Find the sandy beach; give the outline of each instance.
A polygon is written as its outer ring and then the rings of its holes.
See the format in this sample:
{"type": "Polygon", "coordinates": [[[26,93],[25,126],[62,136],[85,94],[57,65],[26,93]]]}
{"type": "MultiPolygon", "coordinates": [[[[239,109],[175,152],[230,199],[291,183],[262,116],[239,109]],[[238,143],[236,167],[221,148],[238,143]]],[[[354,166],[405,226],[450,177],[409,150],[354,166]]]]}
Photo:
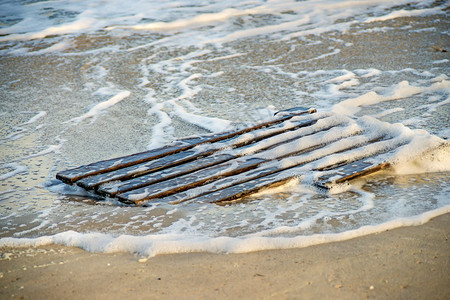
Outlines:
{"type": "Polygon", "coordinates": [[[234,299],[242,298],[251,299],[448,299],[450,295],[449,267],[450,263],[450,215],[446,214],[420,226],[400,228],[347,241],[326,244],[299,249],[266,251],[243,254],[219,254],[197,253],[157,256],[149,259],[126,253],[107,254],[86,252],[80,249],[54,245],[34,248],[1,248],[0,271],[0,299],[234,299]]]}
{"type": "MultiPolygon", "coordinates": [[[[108,5],[107,1],[92,1],[87,9],[78,1],[56,1],[11,6],[11,12],[23,10],[36,19],[18,17],[1,21],[9,24],[0,36],[0,202],[0,238],[36,238],[64,234],[61,244],[70,244],[71,233],[79,233],[79,242],[84,249],[94,246],[107,252],[109,238],[123,235],[135,237],[134,250],[145,244],[154,252],[165,247],[164,241],[149,247],[147,235],[177,236],[205,249],[220,237],[244,238],[276,236],[290,238],[325,233],[339,233],[423,214],[449,205],[449,166],[429,158],[416,160],[402,169],[417,168],[368,180],[359,190],[332,195],[321,194],[308,190],[259,199],[227,208],[201,203],[175,207],[167,204],[145,207],[119,206],[103,203],[55,183],[55,174],[59,171],[102,160],[143,151],[185,136],[223,131],[228,123],[237,127],[260,122],[272,111],[299,106],[316,108],[323,113],[339,106],[354,118],[365,116],[426,131],[448,141],[450,137],[448,72],[449,68],[448,8],[439,1],[423,6],[418,2],[398,6],[385,1],[387,8],[365,7],[362,1],[349,1],[341,7],[337,1],[261,1],[260,12],[247,11],[255,1],[212,2],[206,8],[197,8],[188,0],[175,16],[171,7],[149,8],[146,17],[133,19],[145,10],[138,5],[159,5],[159,1],[108,5]],[[157,20],[156,24],[172,26],[188,21],[186,29],[152,31],[133,28],[157,20]],[[427,164],[443,164],[436,170],[420,169],[427,164]],[[91,234],[102,234],[104,240],[93,239],[91,234]],[[288,9],[277,6],[284,3],[288,9]]],[[[302,248],[269,250],[239,254],[189,253],[182,246],[172,251],[181,253],[147,257],[128,252],[96,253],[57,244],[35,247],[0,247],[0,299],[413,299],[450,299],[450,216],[449,212],[419,226],[403,227],[352,239],[302,248]]],[[[129,239],[114,245],[128,247],[129,239]]]]}

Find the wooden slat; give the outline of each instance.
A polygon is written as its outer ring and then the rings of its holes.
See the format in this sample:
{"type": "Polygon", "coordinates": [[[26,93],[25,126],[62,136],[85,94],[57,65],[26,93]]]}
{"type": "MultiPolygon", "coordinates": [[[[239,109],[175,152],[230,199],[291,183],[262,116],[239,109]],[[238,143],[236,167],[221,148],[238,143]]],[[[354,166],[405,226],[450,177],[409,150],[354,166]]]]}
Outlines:
{"type": "Polygon", "coordinates": [[[237,185],[233,185],[221,190],[206,194],[196,198],[196,201],[202,202],[217,203],[223,203],[233,201],[245,197],[249,196],[258,192],[264,189],[275,187],[284,184],[298,176],[291,174],[287,174],[271,173],[271,174],[256,178],[255,179],[243,182],[237,185]]]}
{"type": "MultiPolygon", "coordinates": [[[[117,194],[119,200],[129,202],[131,198],[136,202],[147,201],[156,198],[168,195],[189,189],[201,185],[206,181],[210,182],[219,179],[223,177],[232,176],[242,173],[250,169],[256,168],[263,163],[268,162],[268,159],[260,159],[256,160],[252,158],[248,159],[243,158],[228,163],[216,165],[183,176],[179,176],[173,179],[155,184],[150,187],[139,188],[125,193],[117,194]],[[232,168],[228,173],[223,174],[222,170],[232,168]],[[249,165],[249,159],[254,163],[249,165]],[[138,197],[134,195],[142,195],[138,197]]],[[[298,148],[286,146],[292,140],[287,140],[286,143],[282,142],[280,146],[283,146],[287,148],[283,154],[278,155],[277,159],[293,155],[298,155],[313,150],[313,147],[302,148],[298,148]]],[[[328,129],[334,131],[333,137],[328,144],[343,137],[340,133],[339,127],[325,127],[325,133],[328,129]]],[[[325,134],[319,127],[316,131],[312,131],[306,134],[296,136],[294,140],[307,136],[320,133],[325,134]]],[[[315,148],[323,146],[319,135],[316,140],[317,143],[315,148]]],[[[352,134],[352,132],[349,133],[341,132],[345,134],[352,134]]]]}
{"type": "MultiPolygon", "coordinates": [[[[317,120],[307,120],[293,123],[286,128],[282,127],[272,131],[264,130],[261,134],[249,139],[242,140],[238,137],[211,145],[207,150],[201,151],[197,151],[194,149],[180,152],[157,159],[136,165],[111,171],[107,173],[91,176],[77,181],[77,185],[87,189],[95,189],[100,185],[111,181],[126,180],[147,174],[163,169],[167,169],[176,166],[180,174],[190,172],[186,168],[180,167],[180,165],[206,158],[210,155],[224,148],[239,148],[282,133],[288,131],[297,129],[315,124],[317,120]]],[[[192,167],[191,171],[198,169],[202,163],[197,164],[190,164],[192,167]]],[[[102,193],[107,193],[105,188],[102,193]]],[[[205,167],[211,165],[206,163],[205,167]]],[[[218,162],[222,162],[219,158],[218,162]]],[[[228,158],[230,159],[236,156],[228,158]]]]}
{"type": "MultiPolygon", "coordinates": [[[[187,193],[182,193],[156,200],[159,202],[179,203],[193,199],[202,202],[213,202],[230,201],[240,197],[247,196],[260,190],[272,186],[272,184],[280,184],[301,175],[309,169],[302,170],[301,167],[307,164],[327,156],[326,152],[323,156],[314,158],[309,160],[304,160],[284,168],[283,167],[275,166],[257,169],[247,172],[238,178],[226,178],[216,184],[216,187],[210,186],[205,191],[195,194],[195,192],[187,193]],[[237,194],[232,193],[237,192],[237,194]]],[[[343,173],[340,182],[351,179],[355,177],[369,174],[387,166],[386,164],[377,164],[364,165],[351,161],[345,162],[354,168],[347,168],[347,173],[343,173]]],[[[355,146],[350,146],[346,148],[342,148],[339,152],[344,152],[366,146],[379,141],[379,137],[375,137],[366,143],[355,146]]],[[[385,136],[382,142],[392,142],[391,138],[385,136]]],[[[383,147],[383,151],[376,153],[378,155],[390,150],[383,147]]],[[[311,152],[313,149],[307,149],[305,153],[311,152]]],[[[397,143],[391,143],[394,147],[397,143]]]]}
{"type": "Polygon", "coordinates": [[[333,169],[333,172],[325,175],[320,176],[315,183],[316,186],[323,188],[328,189],[335,184],[342,183],[353,179],[359,177],[371,174],[390,167],[390,163],[386,162],[377,163],[367,162],[367,159],[362,159],[362,160],[346,163],[348,164],[342,165],[338,169],[333,169]]]}
{"type": "Polygon", "coordinates": [[[199,171],[188,174],[165,181],[159,183],[116,195],[119,200],[125,202],[132,200],[136,203],[162,197],[203,185],[204,184],[217,179],[236,175],[255,168],[266,160],[255,158],[250,158],[242,162],[237,168],[233,168],[232,163],[227,163],[203,169],[199,171]],[[139,198],[135,196],[139,194],[139,198]]]}
{"type": "MultiPolygon", "coordinates": [[[[197,187],[190,190],[169,195],[159,198],[153,199],[152,202],[159,202],[177,204],[195,199],[195,201],[202,202],[212,202],[221,199],[221,197],[217,197],[209,198],[212,196],[206,196],[216,192],[216,196],[220,195],[221,191],[231,187],[236,187],[237,190],[242,191],[239,186],[249,181],[255,181],[261,178],[274,174],[277,176],[277,172],[282,170],[276,166],[269,166],[267,167],[254,169],[243,173],[237,176],[226,177],[210,183],[204,186],[197,187]]],[[[136,203],[140,203],[139,199],[136,203]]],[[[266,178],[272,178],[271,176],[266,178]]]]}
{"type": "Polygon", "coordinates": [[[258,191],[285,183],[295,178],[301,179],[307,175],[318,179],[313,183],[320,188],[329,188],[337,184],[387,168],[390,164],[384,158],[398,147],[410,142],[412,136],[395,134],[391,136],[388,129],[385,125],[372,129],[372,124],[363,119],[359,122],[350,118],[329,113],[321,113],[305,116],[299,116],[316,111],[311,109],[299,111],[285,111],[277,115],[277,119],[237,131],[201,137],[195,137],[174,143],[168,146],[124,157],[103,161],[58,173],[57,178],[69,184],[76,184],[101,196],[113,197],[125,203],[140,204],[155,202],[177,203],[194,200],[203,202],[224,203],[248,196],[258,191]]]}
{"type": "MultiPolygon", "coordinates": [[[[179,178],[178,182],[182,182],[184,177],[181,176],[215,165],[220,169],[220,164],[233,159],[237,159],[240,155],[239,154],[233,155],[219,153],[215,155],[206,157],[171,168],[166,168],[158,172],[148,174],[128,180],[125,182],[116,182],[110,185],[101,186],[98,190],[99,193],[109,197],[114,196],[119,193],[122,193],[137,189],[141,187],[147,186],[176,177],[179,178]]],[[[330,129],[333,126],[325,126],[305,134],[298,134],[300,135],[290,134],[290,138],[287,138],[280,142],[271,144],[267,146],[259,147],[257,153],[267,150],[282,144],[290,142],[297,139],[302,136],[305,136],[330,129]]],[[[310,126],[316,123],[315,119],[298,123],[292,130],[310,126]]],[[[237,160],[234,164],[244,163],[244,160],[237,160]]],[[[266,162],[263,160],[258,163],[266,162]]],[[[241,151],[245,149],[239,148],[241,151]]],[[[200,174],[198,177],[202,177],[200,174]]]]}
{"type": "MultiPolygon", "coordinates": [[[[252,180],[246,181],[240,184],[231,186],[227,188],[200,196],[201,197],[196,197],[196,201],[218,203],[232,201],[252,194],[260,191],[264,189],[273,187],[288,182],[288,181],[300,176],[301,172],[296,172],[295,169],[286,173],[272,172],[269,170],[265,171],[263,175],[252,180]]],[[[332,185],[342,183],[358,177],[365,176],[389,167],[391,164],[384,162],[368,162],[366,158],[355,161],[347,161],[344,163],[340,164],[338,169],[328,168],[334,172],[320,177],[314,184],[315,185],[322,188],[329,189],[332,185]]],[[[385,153],[377,153],[381,154],[385,153]]]]}
{"type": "Polygon", "coordinates": [[[97,191],[100,194],[109,197],[114,197],[117,193],[122,193],[160,182],[197,171],[201,169],[225,162],[231,160],[234,156],[227,154],[218,154],[220,155],[211,156],[196,160],[177,166],[163,169],[163,170],[155,172],[127,180],[104,185],[99,187],[97,191]]]}
{"type": "MultiPolygon", "coordinates": [[[[238,185],[234,185],[222,190],[199,197],[195,200],[202,202],[206,202],[222,204],[249,196],[258,192],[284,184],[300,176],[291,173],[284,174],[274,173],[267,176],[248,181],[238,185]]],[[[361,162],[354,162],[348,165],[348,167],[339,174],[334,174],[333,177],[340,176],[331,182],[325,180],[320,182],[316,182],[315,185],[322,188],[329,189],[332,185],[345,182],[357,177],[365,176],[389,167],[390,163],[384,163],[377,165],[370,163],[365,163],[361,162]]]]}
{"type": "Polygon", "coordinates": [[[60,172],[56,176],[56,178],[66,183],[70,184],[83,178],[94,175],[105,173],[130,166],[153,160],[194,148],[196,146],[207,143],[213,143],[231,138],[259,129],[284,122],[296,116],[309,113],[314,113],[316,109],[305,109],[300,111],[295,111],[285,116],[247,128],[241,130],[219,134],[205,138],[194,138],[185,143],[179,143],[161,148],[147,151],[131,155],[118,158],[101,161],[76,168],[60,172]]]}
{"type": "Polygon", "coordinates": [[[172,152],[177,150],[181,147],[180,143],[176,143],[175,145],[171,145],[156,149],[118,158],[101,161],[76,168],[63,171],[56,174],[56,178],[64,182],[64,183],[71,184],[83,178],[94,175],[104,173],[121,168],[139,163],[146,160],[148,157],[152,157],[152,159],[156,159],[160,157],[165,156],[168,152],[172,152]]]}
{"type": "Polygon", "coordinates": [[[189,150],[187,151],[179,152],[172,155],[163,157],[159,159],[123,168],[106,173],[96,175],[84,178],[76,182],[77,185],[86,189],[90,190],[101,184],[116,180],[126,180],[135,177],[170,166],[175,166],[178,164],[194,160],[202,155],[195,152],[197,151],[189,150]]]}

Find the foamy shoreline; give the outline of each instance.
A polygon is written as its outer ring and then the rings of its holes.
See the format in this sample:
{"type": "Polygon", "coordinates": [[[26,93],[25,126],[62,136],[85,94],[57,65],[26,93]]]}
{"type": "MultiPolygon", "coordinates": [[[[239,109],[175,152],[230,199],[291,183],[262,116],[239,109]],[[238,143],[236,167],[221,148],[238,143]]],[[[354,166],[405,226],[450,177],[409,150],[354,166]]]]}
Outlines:
{"type": "Polygon", "coordinates": [[[87,297],[99,299],[130,297],[134,299],[172,299],[176,298],[191,299],[208,298],[233,299],[246,295],[247,299],[274,298],[311,298],[334,299],[373,298],[444,299],[450,297],[450,287],[448,283],[448,266],[450,262],[450,245],[448,239],[450,235],[450,214],[445,214],[419,226],[403,227],[345,241],[324,244],[298,249],[261,251],[242,254],[214,254],[200,253],[161,255],[148,259],[126,253],[102,254],[86,252],[78,248],[53,245],[23,248],[2,247],[0,265],[0,297],[16,299],[78,299],[87,297]]]}
{"type": "Polygon", "coordinates": [[[412,217],[400,218],[377,225],[364,226],[357,229],[336,233],[326,233],[310,235],[300,235],[292,237],[271,237],[279,233],[269,231],[236,238],[223,236],[214,238],[185,234],[181,235],[167,234],[161,234],[142,236],[121,235],[117,236],[99,233],[79,233],[74,231],[64,232],[51,236],[45,236],[34,238],[16,238],[10,237],[0,238],[0,247],[33,247],[59,245],[77,247],[90,252],[97,252],[110,253],[127,252],[148,257],[164,254],[191,253],[199,252],[236,254],[267,250],[301,248],[327,243],[344,241],[402,227],[423,225],[433,218],[450,213],[450,205],[412,217]]]}
{"type": "MultiPolygon", "coordinates": [[[[63,31],[60,36],[34,40],[13,41],[21,29],[8,37],[2,37],[0,91],[5,111],[0,112],[0,122],[3,126],[0,147],[2,189],[0,193],[0,298],[65,299],[94,298],[207,298],[330,298],[351,299],[370,298],[449,299],[449,172],[411,174],[407,164],[402,175],[385,174],[356,185],[361,192],[325,196],[305,191],[260,199],[228,207],[194,203],[190,206],[120,207],[107,204],[102,205],[66,190],[49,190],[57,171],[162,145],[178,137],[224,130],[230,125],[258,122],[272,115],[272,111],[297,106],[317,107],[320,112],[332,109],[358,115],[368,115],[390,123],[400,122],[411,128],[420,128],[448,140],[448,23],[444,4],[427,2],[409,8],[410,0],[403,7],[373,8],[374,18],[363,8],[332,10],[331,16],[307,2],[296,2],[294,13],[273,8],[273,15],[287,22],[276,25],[276,20],[250,15],[239,22],[232,16],[227,20],[211,23],[212,31],[192,27],[178,35],[166,36],[144,31],[129,34],[126,27],[99,32],[103,18],[84,34],[63,31]],[[310,13],[312,20],[294,20],[296,27],[284,32],[290,20],[310,13]],[[217,44],[203,48],[205,36],[217,44]],[[167,236],[154,244],[158,234],[167,236]],[[185,42],[196,47],[186,49],[185,42]]],[[[195,7],[185,6],[194,22],[199,11],[195,7]]],[[[44,1],[28,8],[48,5],[44,1]]],[[[35,28],[45,36],[46,28],[35,28]]],[[[172,17],[181,20],[182,11],[172,17]]],[[[163,6],[163,12],[170,13],[171,9],[163,6]]],[[[64,8],[59,18],[65,20],[64,8]]],[[[348,1],[351,6],[362,2],[348,1]]],[[[323,1],[333,6],[335,1],[323,1]]]]}

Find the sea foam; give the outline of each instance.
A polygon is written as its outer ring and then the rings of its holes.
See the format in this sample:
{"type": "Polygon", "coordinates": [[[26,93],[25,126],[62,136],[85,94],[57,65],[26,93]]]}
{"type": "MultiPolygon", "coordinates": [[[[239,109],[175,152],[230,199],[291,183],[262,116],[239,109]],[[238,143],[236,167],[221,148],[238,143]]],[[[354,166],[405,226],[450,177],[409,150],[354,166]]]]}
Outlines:
{"type": "MultiPolygon", "coordinates": [[[[100,252],[126,251],[148,256],[159,254],[201,251],[233,253],[270,249],[297,247],[342,240],[401,226],[418,225],[449,211],[449,149],[444,140],[450,138],[448,126],[449,84],[443,45],[430,45],[448,35],[445,17],[448,4],[428,0],[322,1],[225,1],[197,3],[191,0],[169,1],[76,1],[57,0],[53,1],[5,1],[0,3],[0,38],[3,69],[1,91],[5,101],[5,110],[0,113],[1,130],[0,145],[0,222],[1,246],[35,246],[54,243],[100,252]],[[359,122],[331,132],[346,138],[342,143],[324,150],[329,156],[317,162],[314,167],[358,156],[364,151],[394,148],[387,142],[348,153],[333,153],[387,132],[379,121],[395,124],[396,151],[392,153],[393,168],[343,185],[335,185],[328,194],[312,188],[313,176],[301,176],[301,168],[293,170],[294,180],[273,190],[266,190],[242,202],[224,206],[193,202],[175,205],[148,203],[148,207],[125,206],[110,199],[98,199],[74,187],[54,182],[54,176],[58,171],[166,145],[179,138],[240,129],[271,119],[274,112],[294,106],[315,107],[324,120],[317,123],[317,128],[340,124],[346,117],[359,122]],[[394,34],[418,37],[418,41],[400,38],[398,44],[385,38],[394,34]],[[350,136],[363,127],[378,129],[359,137],[350,136]],[[346,115],[340,119],[325,119],[330,112],[346,115]],[[402,144],[410,135],[416,135],[411,144],[402,144]]],[[[315,157],[316,153],[276,163],[287,166],[315,157]]],[[[265,146],[261,143],[250,146],[238,155],[252,155],[265,146]]],[[[304,145],[316,145],[320,142],[305,138],[304,145]]],[[[332,141],[333,134],[323,134],[322,139],[332,141]]],[[[194,192],[203,193],[210,185],[204,185],[194,192]]],[[[281,147],[273,150],[286,153],[290,150],[281,147]]],[[[288,146],[302,147],[294,142],[288,146]]]]}
{"type": "Polygon", "coordinates": [[[442,207],[413,217],[400,218],[377,225],[363,226],[357,229],[346,231],[341,233],[319,234],[308,236],[282,237],[275,237],[265,236],[260,234],[256,236],[252,235],[237,238],[229,237],[220,237],[194,236],[187,234],[164,234],[141,236],[122,235],[118,236],[112,236],[108,234],[96,233],[80,233],[73,231],[64,232],[51,236],[45,236],[37,238],[0,238],[0,247],[35,247],[56,244],[81,248],[87,251],[111,253],[120,252],[128,252],[150,257],[163,254],[189,253],[194,252],[229,253],[245,253],[264,250],[299,248],[326,243],[343,241],[400,227],[421,225],[433,218],[450,212],[450,205],[442,207]]]}

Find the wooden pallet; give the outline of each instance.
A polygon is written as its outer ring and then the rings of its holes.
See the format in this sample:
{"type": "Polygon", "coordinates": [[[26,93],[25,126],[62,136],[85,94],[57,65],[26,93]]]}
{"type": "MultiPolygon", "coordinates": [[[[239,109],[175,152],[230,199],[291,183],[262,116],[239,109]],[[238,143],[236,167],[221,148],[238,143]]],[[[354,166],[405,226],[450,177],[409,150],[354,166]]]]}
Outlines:
{"type": "Polygon", "coordinates": [[[267,122],[238,131],[180,140],[168,146],[128,156],[102,161],[60,172],[55,176],[66,184],[75,184],[100,196],[115,198],[124,203],[131,204],[142,204],[152,201],[158,202],[177,203],[188,201],[200,201],[220,203],[236,200],[264,189],[283,184],[295,178],[299,178],[314,185],[324,188],[384,169],[389,166],[388,156],[399,147],[409,142],[408,138],[393,135],[384,125],[374,129],[372,124],[366,124],[363,119],[353,119],[340,115],[318,112],[314,109],[295,108],[277,113],[272,121],[267,122]]]}

